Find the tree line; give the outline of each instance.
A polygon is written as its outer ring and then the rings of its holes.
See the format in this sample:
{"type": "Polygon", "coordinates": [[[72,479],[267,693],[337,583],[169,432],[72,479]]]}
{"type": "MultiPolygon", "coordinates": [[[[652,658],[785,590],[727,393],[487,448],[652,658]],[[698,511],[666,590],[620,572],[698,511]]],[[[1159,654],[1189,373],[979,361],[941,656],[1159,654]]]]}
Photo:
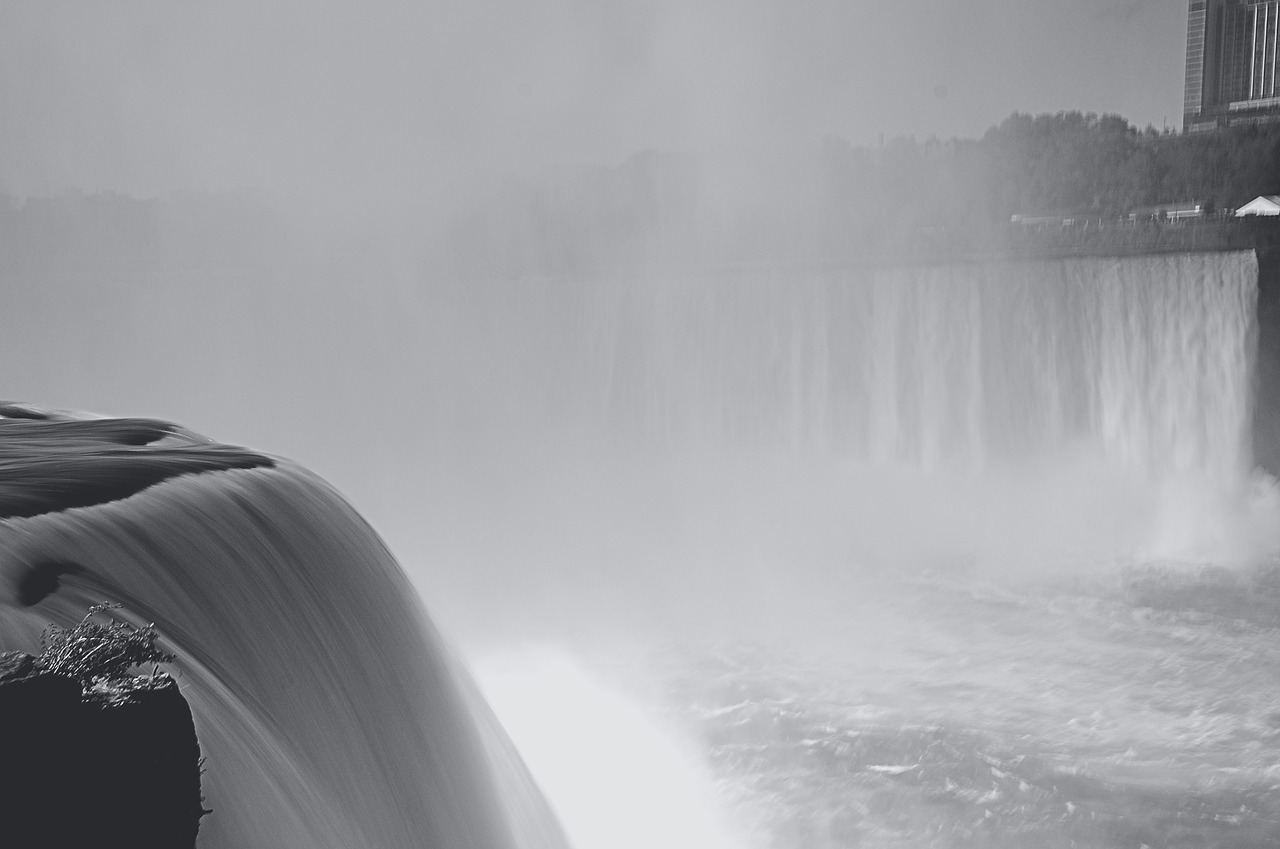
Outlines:
{"type": "MultiPolygon", "coordinates": [[[[463,198],[453,198],[419,230],[404,225],[428,270],[463,277],[599,273],[612,269],[734,263],[845,262],[861,258],[970,251],[976,245],[998,245],[1014,214],[1070,213],[1099,221],[1117,221],[1135,207],[1196,200],[1209,209],[1236,208],[1260,194],[1280,194],[1280,124],[1244,126],[1203,133],[1177,134],[1137,128],[1121,116],[1063,112],[1039,115],[1013,114],[977,139],[898,138],[876,146],[859,146],[835,137],[801,148],[768,151],[742,147],[699,152],[641,151],[615,166],[566,168],[540,177],[509,176],[463,198]]],[[[79,266],[149,264],[160,254],[174,262],[217,265],[247,257],[257,263],[277,253],[292,228],[250,197],[194,193],[144,202],[120,195],[69,193],[52,198],[0,198],[0,267],[54,259],[79,266]]]]}
{"type": "Polygon", "coordinates": [[[1015,113],[977,139],[953,140],[901,138],[867,148],[834,137],[803,150],[757,153],[738,151],[686,154],[650,151],[633,156],[615,168],[584,169],[539,180],[511,181],[476,204],[455,222],[446,247],[466,269],[487,274],[588,272],[609,266],[788,261],[843,261],[871,254],[909,253],[923,244],[970,246],[997,241],[1013,215],[1058,212],[1116,222],[1134,208],[1193,200],[1210,210],[1233,209],[1261,194],[1280,194],[1280,124],[1244,126],[1197,134],[1177,134],[1135,127],[1121,116],[1063,112],[1037,115],[1015,113]]]}

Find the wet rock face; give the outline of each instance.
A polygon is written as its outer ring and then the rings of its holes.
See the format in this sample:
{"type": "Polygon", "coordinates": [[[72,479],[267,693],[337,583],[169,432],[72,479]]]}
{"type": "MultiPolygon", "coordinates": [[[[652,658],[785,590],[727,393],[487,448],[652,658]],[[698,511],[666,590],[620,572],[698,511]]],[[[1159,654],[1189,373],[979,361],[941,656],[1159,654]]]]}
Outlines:
{"type": "Polygon", "coordinates": [[[149,849],[194,847],[203,809],[200,792],[200,752],[189,707],[172,678],[130,693],[126,699],[110,702],[85,696],[79,683],[71,678],[42,671],[29,655],[11,652],[0,655],[0,845],[16,849],[115,845],[149,849]]]}

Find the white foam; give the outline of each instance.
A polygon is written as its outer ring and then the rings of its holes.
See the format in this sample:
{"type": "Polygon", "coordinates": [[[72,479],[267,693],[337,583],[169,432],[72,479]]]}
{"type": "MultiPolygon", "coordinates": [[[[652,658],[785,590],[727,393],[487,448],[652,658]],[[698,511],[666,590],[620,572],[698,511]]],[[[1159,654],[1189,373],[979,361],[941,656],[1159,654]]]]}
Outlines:
{"type": "Polygon", "coordinates": [[[560,650],[542,647],[489,655],[474,665],[482,691],[561,820],[574,849],[745,849],[746,841],[734,831],[724,813],[725,805],[694,744],[620,693],[595,680],[582,665],[560,650]]]}

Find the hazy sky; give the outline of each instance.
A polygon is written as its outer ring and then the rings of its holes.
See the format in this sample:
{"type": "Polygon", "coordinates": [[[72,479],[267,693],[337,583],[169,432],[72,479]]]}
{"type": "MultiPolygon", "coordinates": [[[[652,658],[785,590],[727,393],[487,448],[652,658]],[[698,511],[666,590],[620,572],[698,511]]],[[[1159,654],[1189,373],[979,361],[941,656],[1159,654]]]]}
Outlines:
{"type": "Polygon", "coordinates": [[[1186,9],[1184,0],[922,0],[911,3],[857,0],[362,0],[217,0],[0,0],[0,191],[44,194],[72,187],[156,194],[178,188],[217,189],[260,186],[326,192],[428,191],[474,169],[523,170],[586,162],[613,165],[641,148],[704,149],[727,143],[788,143],[838,135],[862,144],[897,135],[977,136],[1013,111],[1117,111],[1138,124],[1179,125],[1186,9]]]}

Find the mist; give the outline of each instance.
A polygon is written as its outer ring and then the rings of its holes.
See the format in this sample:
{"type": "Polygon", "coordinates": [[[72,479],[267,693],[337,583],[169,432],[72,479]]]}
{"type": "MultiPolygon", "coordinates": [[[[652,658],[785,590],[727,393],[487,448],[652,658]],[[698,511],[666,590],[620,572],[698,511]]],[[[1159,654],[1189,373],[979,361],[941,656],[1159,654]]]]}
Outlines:
{"type": "MultiPolygon", "coordinates": [[[[590,631],[621,616],[646,633],[697,622],[741,632],[804,604],[805,589],[843,575],[1015,563],[1097,546],[1071,569],[1150,547],[1183,557],[1229,519],[1213,519],[1169,548],[1162,481],[1150,483],[1153,459],[1115,456],[1176,448],[1142,423],[1123,448],[1073,445],[1099,436],[1065,432],[996,473],[985,459],[994,445],[1024,438],[992,423],[1020,403],[1045,400],[1033,386],[986,411],[988,424],[968,425],[981,380],[939,414],[938,433],[894,446],[893,418],[854,426],[852,456],[838,435],[852,409],[898,407],[896,394],[867,385],[825,411],[823,357],[840,369],[839,333],[872,338],[861,357],[884,358],[897,335],[931,332],[905,323],[825,328],[823,311],[899,308],[788,299],[786,282],[708,281],[699,267],[860,261],[856,232],[892,242],[921,214],[875,183],[875,173],[908,173],[893,137],[976,135],[1014,108],[1116,108],[1152,122],[1180,62],[1179,20],[1153,4],[941,4],[909,9],[865,4],[704,3],[512,4],[233,4],[202,10],[147,3],[10,5],[0,15],[0,180],[6,225],[0,375],[7,395],[67,408],[173,419],[218,438],[295,458],[333,481],[389,540],[439,617],[470,639],[556,624],[590,631]],[[826,200],[832,161],[864,156],[871,179],[860,219],[826,200]],[[1115,501],[1090,499],[1091,486],[1118,493],[1115,501]]],[[[1219,476],[1211,499],[1230,504],[1249,461],[1239,457],[1178,470],[1219,476]]],[[[977,169],[936,186],[953,197],[977,196],[989,175],[977,169]]],[[[1030,382],[1087,379],[1048,366],[1030,382]]],[[[1243,561],[1258,546],[1223,542],[1243,561]]],[[[963,333],[945,355],[967,357],[963,333]]],[[[1218,433],[1203,438],[1222,448],[1237,439],[1218,433]]],[[[1058,406],[1094,403],[1068,392],[1058,406]]],[[[945,305],[921,319],[945,324],[945,305]]],[[[938,372],[933,389],[963,376],[938,372]]]]}
{"type": "Polygon", "coordinates": [[[229,3],[207,10],[161,3],[11,3],[0,14],[0,112],[0,190],[19,196],[114,190],[148,198],[177,190],[265,189],[306,203],[351,208],[437,202],[474,189],[474,180],[565,166],[615,165],[637,151],[792,145],[836,135],[862,145],[897,136],[975,136],[1013,110],[1120,112],[1141,126],[1177,116],[1183,21],[1158,3],[931,3],[911,7],[858,3],[611,2],[592,4],[558,2],[533,9],[516,3],[229,3]]]}
{"type": "MultiPolygon", "coordinates": [[[[0,396],[91,413],[169,419],[218,440],[294,459],[333,483],[387,542],[444,633],[477,669],[482,687],[581,848],[608,843],[609,827],[581,813],[603,782],[622,821],[658,809],[680,819],[688,845],[825,845],[909,832],[896,813],[929,807],[893,782],[905,775],[958,801],[928,827],[960,835],[992,812],[1042,824],[1083,802],[1033,770],[1060,761],[1109,781],[1129,767],[1159,775],[1171,808],[1219,778],[1214,717],[1223,655],[1274,668],[1270,648],[1230,632],[1189,637],[1129,580],[1135,569],[1212,576],[1216,592],[1235,593],[1280,550],[1280,495],[1251,452],[1258,267],[1252,253],[951,262],[916,248],[952,215],[992,215],[980,200],[1001,187],[972,142],[1013,111],[1114,113],[1159,129],[1180,115],[1184,12],[1159,2],[741,2],[363,3],[86,4],[9,2],[0,11],[0,396]],[[615,727],[643,745],[612,748],[612,777],[581,728],[597,739],[615,727]],[[1172,696],[1150,670],[1156,653],[1187,673],[1172,696]],[[942,749],[966,753],[936,776],[927,767],[942,749]],[[863,178],[833,201],[833,173],[863,178]],[[1162,772],[1170,758],[1186,760],[1186,780],[1162,772]],[[934,192],[955,202],[938,212],[920,200],[934,192]]],[[[1127,812],[1042,826],[1093,840],[1127,812]]],[[[1263,734],[1265,687],[1251,688],[1239,732],[1263,734]]],[[[1146,800],[1140,779],[1115,792],[1121,806],[1146,800]]],[[[1256,752],[1239,780],[1262,774],[1256,752]]]]}

